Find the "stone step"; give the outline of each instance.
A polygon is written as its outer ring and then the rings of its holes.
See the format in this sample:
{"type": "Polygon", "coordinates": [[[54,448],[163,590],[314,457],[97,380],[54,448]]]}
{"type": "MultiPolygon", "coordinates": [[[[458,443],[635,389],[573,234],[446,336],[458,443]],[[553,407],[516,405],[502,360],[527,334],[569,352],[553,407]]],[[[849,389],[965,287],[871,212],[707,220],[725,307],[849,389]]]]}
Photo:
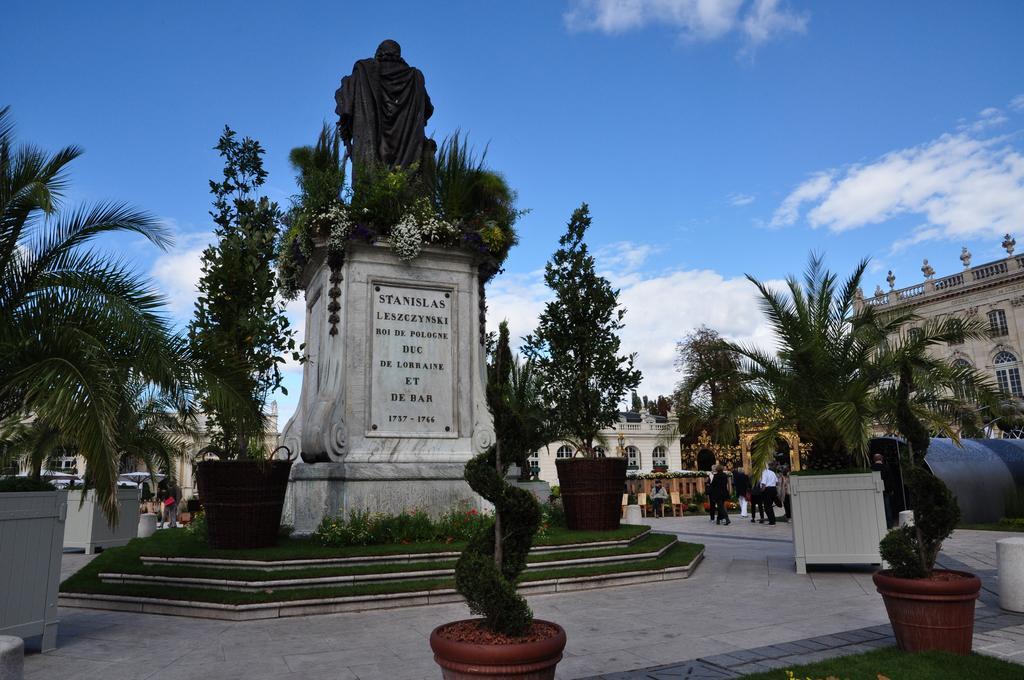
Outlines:
{"type": "MultiPolygon", "coordinates": [[[[294,601],[236,605],[133,596],[75,593],[62,593],[59,598],[59,606],[136,612],[235,621],[360,611],[460,602],[462,598],[453,588],[403,593],[315,598],[294,601]]],[[[654,570],[642,570],[612,574],[562,578],[522,583],[518,588],[520,593],[528,595],[575,591],[688,578],[703,557],[703,549],[688,565],[654,570]]]]}
{"type": "MultiPolygon", "coordinates": [[[[186,557],[141,556],[142,563],[149,565],[174,565],[213,568],[273,571],[302,568],[400,564],[443,561],[458,558],[461,553],[457,551],[421,553],[329,558],[319,558],[280,560],[264,560],[186,557]]],[[[620,547],[627,547],[649,536],[653,532],[649,529],[631,538],[620,540],[570,544],[555,546],[535,546],[530,550],[531,554],[548,554],[559,552],[599,550],[620,547]]]]}
{"type": "MultiPolygon", "coordinates": [[[[329,587],[344,585],[369,584],[451,577],[455,574],[453,569],[416,570],[379,574],[355,574],[302,578],[287,578],[267,580],[217,579],[199,577],[120,573],[102,573],[98,576],[104,583],[138,584],[158,584],[176,587],[185,587],[248,592],[266,590],[329,587]]],[[[660,549],[641,553],[588,557],[532,563],[527,564],[527,570],[567,568],[577,566],[618,565],[654,560],[664,555],[677,541],[673,540],[660,549]]],[[[308,566],[326,566],[321,564],[312,564],[308,566]]]]}

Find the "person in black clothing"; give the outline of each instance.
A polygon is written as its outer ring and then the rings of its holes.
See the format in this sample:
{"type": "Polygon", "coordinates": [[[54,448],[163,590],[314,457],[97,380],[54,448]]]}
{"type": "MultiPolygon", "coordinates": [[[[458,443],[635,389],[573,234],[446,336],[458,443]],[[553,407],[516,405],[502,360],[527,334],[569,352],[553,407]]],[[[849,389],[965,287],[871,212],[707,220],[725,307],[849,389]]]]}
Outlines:
{"type": "Polygon", "coordinates": [[[741,512],[740,517],[747,517],[748,502],[747,495],[750,491],[750,480],[743,468],[737,468],[732,472],[733,480],[733,487],[738,498],[741,512]]]}
{"type": "Polygon", "coordinates": [[[751,495],[751,506],[750,511],[751,523],[756,522],[758,511],[760,512],[760,517],[762,524],[765,520],[764,496],[761,487],[757,484],[752,484],[750,489],[751,495]]]}
{"type": "Polygon", "coordinates": [[[887,528],[891,528],[893,524],[892,497],[895,485],[892,479],[891,472],[885,464],[882,454],[875,453],[870,470],[880,472],[883,484],[883,491],[884,509],[886,520],[887,528]]]}
{"type": "Polygon", "coordinates": [[[728,475],[726,474],[722,465],[717,465],[709,489],[709,500],[714,508],[716,516],[716,524],[720,524],[724,522],[725,526],[731,524],[726,509],[726,502],[729,496],[728,483],[728,475]]]}

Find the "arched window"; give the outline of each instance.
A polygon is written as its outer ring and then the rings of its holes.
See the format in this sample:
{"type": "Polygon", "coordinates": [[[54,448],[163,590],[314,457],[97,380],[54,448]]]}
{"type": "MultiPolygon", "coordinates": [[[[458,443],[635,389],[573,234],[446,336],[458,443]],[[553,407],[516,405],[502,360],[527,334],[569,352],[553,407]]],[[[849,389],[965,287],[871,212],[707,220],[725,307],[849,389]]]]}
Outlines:
{"type": "Polygon", "coordinates": [[[604,448],[605,447],[597,446],[594,449],[595,456],[598,458],[602,458],[606,457],[606,452],[604,448]]]}
{"type": "Polygon", "coordinates": [[[571,458],[574,456],[574,452],[573,448],[567,445],[563,445],[557,450],[556,455],[557,458],[571,458]]]}
{"type": "Polygon", "coordinates": [[[652,456],[653,460],[651,464],[655,467],[667,467],[667,449],[663,446],[658,446],[653,449],[652,456]]]}
{"type": "Polygon", "coordinates": [[[1006,394],[1016,397],[1020,397],[1024,396],[1024,391],[1022,387],[1017,357],[1013,354],[1007,351],[1000,351],[994,358],[993,362],[995,366],[997,381],[1000,389],[1006,394]]]}
{"type": "MultiPolygon", "coordinates": [[[[967,399],[967,391],[966,386],[962,383],[956,383],[953,388],[954,394],[958,399],[967,399]]],[[[959,370],[967,369],[971,369],[972,365],[966,360],[962,358],[957,358],[952,363],[953,367],[959,370]]]]}
{"type": "Polygon", "coordinates": [[[630,469],[638,469],[640,465],[640,452],[638,448],[632,445],[625,448],[625,452],[627,460],[627,467],[630,469]]]}

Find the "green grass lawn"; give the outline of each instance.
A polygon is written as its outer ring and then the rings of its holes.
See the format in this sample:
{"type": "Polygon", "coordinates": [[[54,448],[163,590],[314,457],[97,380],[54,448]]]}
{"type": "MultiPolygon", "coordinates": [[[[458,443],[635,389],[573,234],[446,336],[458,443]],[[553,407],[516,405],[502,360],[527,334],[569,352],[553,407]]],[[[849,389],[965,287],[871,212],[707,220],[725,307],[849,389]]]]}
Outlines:
{"type": "MultiPolygon", "coordinates": [[[[310,567],[269,571],[243,568],[222,568],[169,564],[143,564],[138,556],[151,554],[144,546],[141,551],[124,551],[119,553],[112,549],[103,553],[112,555],[101,560],[98,573],[120,573],[249,581],[265,581],[365,574],[385,574],[416,571],[451,569],[455,567],[455,559],[392,564],[377,564],[342,566],[310,567]]],[[[674,537],[661,534],[651,534],[626,547],[546,553],[529,556],[528,562],[541,564],[552,561],[593,557],[617,556],[658,551],[673,542],[674,537]]],[[[169,532],[157,532],[159,536],[169,532]]]]}
{"type": "MultiPolygon", "coordinates": [[[[126,546],[104,551],[61,585],[61,592],[113,594],[234,604],[297,600],[313,598],[399,593],[453,587],[453,579],[449,577],[392,583],[260,591],[247,593],[197,588],[185,588],[160,585],[138,585],[103,583],[99,578],[99,573],[143,573],[182,576],[207,576],[217,578],[267,579],[303,575],[320,576],[332,573],[343,573],[353,568],[291,570],[267,573],[249,570],[204,569],[181,566],[156,565],[152,566],[141,565],[140,555],[153,554],[151,547],[155,541],[165,549],[174,537],[162,537],[169,533],[187,533],[162,531],[147,539],[135,539],[126,546]]],[[[689,564],[702,548],[702,544],[678,543],[658,559],[629,564],[532,569],[522,575],[520,582],[660,569],[689,564]]],[[[669,536],[653,535],[638,542],[636,546],[661,546],[669,536]]],[[[408,569],[410,565],[380,565],[372,573],[408,569]]],[[[427,564],[447,566],[454,563],[446,561],[427,564]]]]}
{"type": "MultiPolygon", "coordinates": [[[[1021,680],[1024,676],[1024,666],[980,655],[959,656],[941,652],[931,652],[912,654],[901,652],[895,646],[874,651],[796,667],[789,669],[797,680],[811,679],[820,680],[831,676],[840,680],[877,680],[881,676],[894,680],[1021,680]]],[[[742,680],[787,680],[786,668],[774,671],[743,676],[742,680]]]]}
{"type": "MultiPolygon", "coordinates": [[[[297,559],[339,558],[446,552],[460,552],[465,544],[461,542],[445,543],[441,542],[431,543],[390,544],[363,546],[330,547],[321,545],[314,539],[281,538],[275,547],[247,550],[220,550],[210,548],[203,539],[187,531],[159,531],[148,539],[143,554],[149,556],[213,558],[270,561],[297,559]]],[[[550,528],[545,535],[534,542],[535,546],[556,546],[607,541],[630,540],[648,531],[648,527],[637,525],[621,525],[618,530],[606,532],[581,532],[555,527],[550,528]]]]}

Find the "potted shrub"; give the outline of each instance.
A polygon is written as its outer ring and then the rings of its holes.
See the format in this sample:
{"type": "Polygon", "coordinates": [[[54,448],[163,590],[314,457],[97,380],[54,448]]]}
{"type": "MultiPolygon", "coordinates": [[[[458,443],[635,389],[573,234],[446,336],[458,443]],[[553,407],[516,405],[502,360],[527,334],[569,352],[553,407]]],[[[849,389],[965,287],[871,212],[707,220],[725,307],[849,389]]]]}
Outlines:
{"type": "Polygon", "coordinates": [[[210,546],[220,548],[253,548],[273,545],[277,538],[291,461],[268,459],[264,446],[263,407],[269,394],[282,387],[281,365],[289,352],[294,360],[300,360],[279,293],[279,282],[276,274],[277,240],[283,222],[278,206],[256,192],[266,179],[259,142],[250,138],[238,139],[235,132],[226,127],[216,148],[224,160],[223,179],[210,181],[217,241],[204,250],[195,313],[189,327],[190,347],[209,374],[223,376],[239,397],[225,400],[224,390],[204,383],[201,396],[213,444],[200,453],[216,453],[217,460],[204,460],[196,465],[197,488],[204,507],[210,546]]]}
{"type": "Polygon", "coordinates": [[[873,580],[882,597],[900,649],[910,652],[940,650],[963,655],[971,653],[975,603],[980,593],[981,581],[976,575],[967,572],[935,569],[935,562],[943,541],[952,533],[960,518],[960,511],[955,498],[943,482],[922,467],[915,467],[905,474],[914,505],[914,524],[890,532],[880,543],[880,553],[890,568],[874,573],[873,580]]]}
{"type": "Polygon", "coordinates": [[[494,518],[473,536],[456,564],[456,587],[468,603],[470,611],[483,617],[452,622],[435,628],[430,637],[431,648],[446,680],[460,680],[477,677],[552,680],[566,642],[565,630],[557,624],[533,618],[532,612],[524,598],[516,592],[516,580],[525,567],[527,556],[542,519],[541,509],[533,494],[508,483],[506,473],[510,462],[534,450],[536,431],[530,414],[540,407],[535,404],[524,404],[515,399],[516,390],[510,386],[509,368],[513,363],[509,349],[507,325],[502,324],[495,357],[489,370],[487,398],[495,419],[496,444],[466,463],[465,477],[471,488],[495,506],[494,518]]]}
{"type": "Polygon", "coordinates": [[[559,437],[573,444],[582,457],[557,459],[556,464],[568,528],[576,530],[611,530],[619,526],[627,463],[624,457],[598,458],[594,445],[600,430],[617,420],[619,404],[626,392],[636,388],[642,376],[634,367],[634,355],[619,356],[620,337],[625,311],[618,305],[618,293],[607,280],[596,273],[594,258],[588,251],[584,236],[591,223],[588,207],[584,203],[573,214],[558,249],[545,269],[545,281],[555,294],[555,299],[547,303],[534,333],[526,337],[523,349],[526,356],[535,362],[543,380],[542,394],[550,409],[550,420],[559,437]]]}

